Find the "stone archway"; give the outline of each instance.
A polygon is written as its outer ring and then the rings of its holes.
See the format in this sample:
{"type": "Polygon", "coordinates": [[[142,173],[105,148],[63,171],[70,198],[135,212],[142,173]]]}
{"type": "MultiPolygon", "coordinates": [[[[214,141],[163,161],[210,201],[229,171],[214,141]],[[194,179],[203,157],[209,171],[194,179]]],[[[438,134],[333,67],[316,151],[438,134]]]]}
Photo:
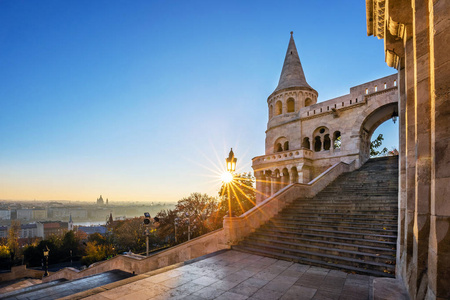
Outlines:
{"type": "Polygon", "coordinates": [[[370,145],[372,136],[377,127],[383,123],[387,120],[391,119],[394,112],[398,112],[398,102],[392,102],[381,106],[377,108],[367,115],[362,122],[359,130],[360,142],[360,158],[362,164],[370,158],[370,145]]]}

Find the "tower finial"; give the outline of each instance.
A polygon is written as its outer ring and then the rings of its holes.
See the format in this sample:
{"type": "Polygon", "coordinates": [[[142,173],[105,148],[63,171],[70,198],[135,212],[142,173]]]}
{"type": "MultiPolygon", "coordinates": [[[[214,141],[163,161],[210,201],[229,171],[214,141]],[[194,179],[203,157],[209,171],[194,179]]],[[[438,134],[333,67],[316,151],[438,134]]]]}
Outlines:
{"type": "Polygon", "coordinates": [[[293,35],[293,31],[290,32],[291,36],[293,35]]]}

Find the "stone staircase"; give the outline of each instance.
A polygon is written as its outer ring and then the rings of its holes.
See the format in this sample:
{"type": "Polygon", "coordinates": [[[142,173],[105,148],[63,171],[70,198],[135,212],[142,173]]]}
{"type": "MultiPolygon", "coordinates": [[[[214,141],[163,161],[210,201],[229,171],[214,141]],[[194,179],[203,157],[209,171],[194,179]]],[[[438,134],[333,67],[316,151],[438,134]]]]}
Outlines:
{"type": "Polygon", "coordinates": [[[35,299],[50,300],[72,295],[82,291],[88,290],[107,284],[125,279],[135,275],[118,270],[114,270],[70,281],[64,279],[60,279],[44,283],[34,285],[0,295],[0,299],[8,299],[12,300],[25,299],[35,299]]]}
{"type": "Polygon", "coordinates": [[[394,277],[396,252],[398,196],[398,156],[371,159],[359,169],[352,172],[343,174],[313,198],[299,198],[284,209],[277,215],[232,249],[271,257],[355,273],[376,276],[394,277]]]}

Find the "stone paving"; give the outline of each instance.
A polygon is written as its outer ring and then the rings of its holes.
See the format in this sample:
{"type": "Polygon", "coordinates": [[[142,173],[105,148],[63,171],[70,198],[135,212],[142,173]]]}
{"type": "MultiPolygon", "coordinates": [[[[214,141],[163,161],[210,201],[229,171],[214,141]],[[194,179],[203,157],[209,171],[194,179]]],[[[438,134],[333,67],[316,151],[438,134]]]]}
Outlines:
{"type": "Polygon", "coordinates": [[[99,299],[130,299],[134,300],[147,299],[229,299],[233,300],[248,299],[293,299],[297,300],[310,299],[353,299],[357,300],[372,299],[372,285],[373,277],[353,274],[306,265],[230,250],[156,275],[111,289],[85,298],[90,300],[99,299]]]}

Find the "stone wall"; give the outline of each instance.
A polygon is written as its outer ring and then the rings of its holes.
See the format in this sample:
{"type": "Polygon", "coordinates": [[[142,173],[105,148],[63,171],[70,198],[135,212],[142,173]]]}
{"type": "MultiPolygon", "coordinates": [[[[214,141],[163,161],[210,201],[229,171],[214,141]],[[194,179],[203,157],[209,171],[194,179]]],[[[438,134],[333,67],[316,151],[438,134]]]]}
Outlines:
{"type": "Polygon", "coordinates": [[[400,161],[399,180],[399,227],[397,253],[397,275],[405,284],[412,299],[450,299],[450,130],[450,48],[450,0],[401,0],[397,1],[375,0],[366,0],[366,6],[368,35],[373,35],[384,40],[386,64],[399,70],[400,161]]]}
{"type": "Polygon", "coordinates": [[[40,279],[43,277],[44,271],[41,270],[27,269],[25,264],[20,266],[12,267],[11,272],[7,273],[2,273],[0,277],[0,282],[5,281],[9,281],[24,278],[33,278],[40,279]]]}

